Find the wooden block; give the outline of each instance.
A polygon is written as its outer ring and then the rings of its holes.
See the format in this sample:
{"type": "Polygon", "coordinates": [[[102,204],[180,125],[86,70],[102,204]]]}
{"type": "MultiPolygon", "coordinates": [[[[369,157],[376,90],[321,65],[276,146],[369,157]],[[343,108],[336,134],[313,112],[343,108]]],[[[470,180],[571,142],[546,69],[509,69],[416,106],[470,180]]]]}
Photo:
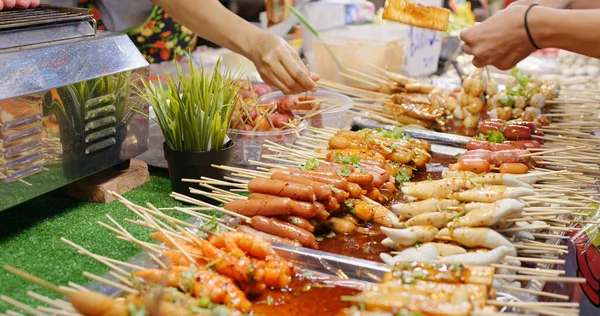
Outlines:
{"type": "Polygon", "coordinates": [[[141,161],[132,159],[130,167],[126,170],[120,171],[111,168],[98,173],[70,184],[66,188],[67,194],[72,197],[93,202],[107,204],[115,199],[106,191],[113,191],[120,194],[128,192],[150,181],[150,177],[147,164],[141,161]]]}

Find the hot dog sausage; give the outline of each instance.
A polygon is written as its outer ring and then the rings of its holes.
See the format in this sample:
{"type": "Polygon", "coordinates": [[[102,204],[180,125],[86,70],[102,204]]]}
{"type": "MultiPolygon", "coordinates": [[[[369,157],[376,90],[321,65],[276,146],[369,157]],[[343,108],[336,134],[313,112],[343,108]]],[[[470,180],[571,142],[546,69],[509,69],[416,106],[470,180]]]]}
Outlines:
{"type": "Polygon", "coordinates": [[[352,198],[360,198],[361,194],[362,196],[362,189],[358,184],[352,183],[348,183],[349,196],[352,198]]]}
{"type": "Polygon", "coordinates": [[[318,245],[315,237],[313,234],[306,230],[276,218],[269,218],[262,216],[255,216],[251,218],[251,224],[254,229],[273,235],[298,241],[303,246],[315,249],[318,249],[318,245]]]}
{"type": "Polygon", "coordinates": [[[533,134],[535,133],[537,128],[534,122],[517,121],[513,121],[508,124],[508,126],[514,126],[512,125],[520,126],[524,126],[529,128],[531,134],[533,134]]]}
{"type": "Polygon", "coordinates": [[[340,177],[336,174],[332,172],[322,171],[294,171],[290,173],[290,174],[302,177],[310,180],[327,184],[332,184],[335,188],[346,191],[348,190],[348,181],[345,179],[340,177]]]}
{"type": "Polygon", "coordinates": [[[480,149],[489,150],[490,148],[490,144],[488,141],[482,140],[478,140],[472,139],[470,140],[469,140],[466,146],[466,149],[469,150],[473,150],[480,149]]]}
{"type": "MultiPolygon", "coordinates": [[[[290,214],[292,215],[299,216],[305,218],[313,218],[315,215],[315,208],[313,204],[308,202],[298,201],[293,201],[293,206],[292,210],[290,214]]],[[[249,200],[256,200],[275,199],[280,198],[276,196],[259,193],[251,193],[248,197],[249,200]]]]}
{"type": "Polygon", "coordinates": [[[493,152],[497,152],[498,151],[515,149],[515,147],[509,142],[506,142],[502,143],[496,143],[491,145],[490,148],[493,152]]]}
{"type": "Polygon", "coordinates": [[[486,135],[489,131],[502,131],[504,128],[504,123],[496,121],[486,120],[485,120],[478,124],[478,133],[486,135]]]}
{"type": "Polygon", "coordinates": [[[319,202],[313,202],[314,209],[315,215],[316,218],[325,219],[329,217],[331,215],[326,210],[326,206],[319,202]]]}
{"type": "Polygon", "coordinates": [[[332,213],[340,209],[340,205],[337,200],[333,197],[331,197],[324,201],[325,209],[330,213],[332,213]]]}
{"type": "Polygon", "coordinates": [[[244,225],[239,225],[236,230],[242,232],[250,234],[272,243],[287,245],[295,247],[300,247],[302,246],[298,241],[284,238],[263,232],[256,230],[250,226],[244,225]]]}
{"type": "Polygon", "coordinates": [[[261,193],[274,195],[282,197],[288,197],[292,199],[297,200],[312,202],[316,200],[316,196],[312,187],[306,185],[290,182],[260,178],[253,178],[248,184],[248,190],[252,193],[261,193]]]}
{"type": "Polygon", "coordinates": [[[529,128],[530,127],[518,125],[510,125],[505,128],[504,134],[506,139],[513,140],[526,140],[531,139],[531,132],[529,128]]]}
{"type": "Polygon", "coordinates": [[[528,173],[529,169],[527,165],[520,163],[504,163],[500,165],[499,169],[500,173],[517,174],[524,174],[528,173]]]}
{"type": "Polygon", "coordinates": [[[278,198],[259,200],[234,200],[229,202],[224,205],[225,209],[242,215],[251,217],[256,215],[271,216],[290,215],[294,206],[294,201],[288,198],[284,198],[276,197],[278,198]]]}
{"type": "Polygon", "coordinates": [[[295,216],[290,215],[286,215],[284,216],[280,216],[279,218],[284,221],[292,224],[297,226],[310,232],[314,232],[315,228],[307,219],[295,216]]]}
{"type": "Polygon", "coordinates": [[[312,187],[318,200],[323,200],[327,199],[332,196],[333,193],[330,187],[326,184],[307,179],[299,176],[288,175],[281,173],[273,173],[270,179],[296,183],[312,187]]]}
{"type": "Polygon", "coordinates": [[[354,183],[362,186],[365,185],[373,185],[374,176],[369,173],[365,173],[356,172],[352,173],[347,177],[346,178],[348,182],[354,183]]]}
{"type": "Polygon", "coordinates": [[[485,173],[489,172],[491,168],[490,164],[487,160],[474,158],[476,159],[466,159],[459,161],[459,170],[472,172],[478,174],[485,173]]]}
{"type": "Polygon", "coordinates": [[[522,140],[518,141],[511,141],[507,142],[510,143],[514,148],[519,149],[542,148],[541,147],[541,143],[536,140],[522,140]]]}

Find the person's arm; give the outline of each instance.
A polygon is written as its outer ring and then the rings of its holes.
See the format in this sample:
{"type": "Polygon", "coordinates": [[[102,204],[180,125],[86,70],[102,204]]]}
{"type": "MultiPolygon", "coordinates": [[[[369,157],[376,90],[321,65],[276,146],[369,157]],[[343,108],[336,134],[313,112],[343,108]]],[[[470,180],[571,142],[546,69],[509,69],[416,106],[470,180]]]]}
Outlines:
{"type": "MultiPolygon", "coordinates": [[[[524,17],[528,6],[517,5],[510,6],[494,15],[484,22],[469,28],[461,32],[461,38],[464,42],[463,51],[474,56],[473,63],[476,67],[492,65],[502,70],[508,70],[536,50],[528,38],[525,27],[524,17]]],[[[600,57],[600,40],[593,31],[600,28],[600,10],[565,10],[539,6],[534,6],[529,12],[527,21],[531,35],[536,45],[541,48],[558,48],[594,57],[600,57]]]]}
{"type": "Polygon", "coordinates": [[[271,35],[244,20],[224,7],[218,0],[151,0],[176,20],[200,36],[223,47],[227,48],[248,58],[256,65],[262,77],[266,82],[274,85],[286,94],[297,93],[317,89],[314,80],[319,79],[314,75],[309,75],[308,70],[292,47],[282,39],[271,35]]]}
{"type": "Polygon", "coordinates": [[[600,1],[594,0],[520,0],[509,4],[512,5],[530,5],[537,2],[541,6],[543,6],[558,9],[596,9],[600,8],[600,1]]]}
{"type": "Polygon", "coordinates": [[[528,24],[535,42],[542,48],[558,48],[596,58],[600,58],[600,39],[594,31],[600,29],[600,9],[592,10],[560,10],[542,7],[534,7],[530,12],[528,16],[528,24]]]}

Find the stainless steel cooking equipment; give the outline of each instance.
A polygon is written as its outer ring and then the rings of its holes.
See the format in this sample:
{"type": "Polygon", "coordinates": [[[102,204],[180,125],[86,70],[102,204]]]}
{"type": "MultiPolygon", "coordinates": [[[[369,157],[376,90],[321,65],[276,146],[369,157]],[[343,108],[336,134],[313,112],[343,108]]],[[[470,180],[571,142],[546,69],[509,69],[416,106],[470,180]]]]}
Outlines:
{"type": "Polygon", "coordinates": [[[138,112],[148,113],[147,106],[135,95],[135,86],[141,77],[148,77],[148,64],[127,35],[96,30],[96,22],[88,10],[48,6],[31,9],[0,12],[0,211],[94,173],[114,166],[127,167],[129,159],[147,150],[148,144],[148,119],[138,112]]]}

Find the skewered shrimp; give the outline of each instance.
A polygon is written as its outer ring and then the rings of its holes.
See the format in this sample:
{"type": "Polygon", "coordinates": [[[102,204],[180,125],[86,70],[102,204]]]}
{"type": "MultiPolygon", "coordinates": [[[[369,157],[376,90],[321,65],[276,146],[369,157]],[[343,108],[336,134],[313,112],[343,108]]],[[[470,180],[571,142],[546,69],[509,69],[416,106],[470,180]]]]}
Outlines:
{"type": "Polygon", "coordinates": [[[489,228],[458,227],[451,230],[446,228],[439,231],[439,235],[452,237],[454,241],[462,245],[470,248],[479,247],[494,249],[501,246],[506,246],[512,249],[510,254],[515,257],[517,253],[515,248],[509,240],[508,240],[499,233],[489,228]]]}
{"type": "Polygon", "coordinates": [[[389,247],[408,246],[413,246],[416,242],[422,243],[429,242],[435,239],[436,234],[438,233],[438,229],[432,226],[414,226],[409,228],[401,229],[396,229],[384,227],[381,227],[382,232],[386,234],[387,238],[382,241],[382,245],[389,247]]]}
{"type": "Polygon", "coordinates": [[[462,254],[466,253],[467,251],[463,248],[462,247],[450,244],[431,242],[427,243],[426,243],[422,246],[429,245],[436,247],[438,251],[439,256],[443,257],[448,256],[462,254]]]}
{"type": "Polygon", "coordinates": [[[230,238],[239,248],[253,257],[260,259],[265,259],[266,257],[275,255],[275,251],[271,247],[270,243],[252,235],[239,232],[226,232],[210,236],[209,240],[212,245],[218,248],[224,248],[226,238],[230,238]]]}
{"type": "Polygon", "coordinates": [[[512,199],[502,199],[485,207],[471,211],[462,217],[458,218],[451,223],[454,227],[463,227],[461,226],[476,227],[491,226],[496,224],[509,215],[515,212],[520,211],[524,208],[526,204],[520,200],[512,199]]]}
{"type": "Polygon", "coordinates": [[[443,212],[438,212],[424,213],[413,217],[404,223],[409,226],[421,226],[426,225],[433,226],[437,228],[444,228],[452,219],[455,213],[448,212],[442,211],[443,212]]]}
{"type": "Polygon", "coordinates": [[[480,253],[474,252],[449,256],[440,258],[439,261],[441,262],[453,264],[478,265],[486,266],[492,264],[497,264],[502,262],[506,256],[511,254],[515,248],[511,248],[504,246],[500,246],[492,250],[484,253],[480,253]]]}
{"type": "Polygon", "coordinates": [[[407,183],[401,189],[403,193],[409,196],[424,200],[431,198],[445,198],[453,192],[466,188],[468,185],[468,180],[464,178],[450,178],[431,181],[425,181],[414,183],[407,183]]]}
{"type": "Polygon", "coordinates": [[[229,278],[201,268],[179,267],[173,267],[169,270],[153,269],[149,269],[137,271],[133,274],[147,281],[157,283],[166,282],[168,286],[180,288],[198,298],[209,297],[212,302],[225,305],[239,310],[243,312],[249,312],[251,307],[250,303],[243,292],[235,285],[234,281],[229,278]]]}
{"type": "Polygon", "coordinates": [[[381,253],[380,258],[387,264],[392,267],[400,262],[430,262],[435,261],[438,255],[438,251],[436,247],[428,244],[426,244],[420,247],[412,247],[404,249],[404,250],[392,257],[392,256],[386,253],[381,253]]]}
{"type": "Polygon", "coordinates": [[[432,198],[425,200],[416,202],[408,203],[401,203],[393,204],[391,207],[392,212],[399,216],[400,219],[407,219],[421,214],[440,211],[440,210],[444,210],[450,207],[457,206],[461,203],[456,200],[449,200],[432,198]]]}
{"type": "Polygon", "coordinates": [[[442,174],[443,178],[453,178],[458,177],[463,178],[467,178],[473,183],[491,185],[504,185],[512,187],[524,187],[531,188],[531,185],[510,174],[490,173],[482,175],[478,175],[472,172],[466,171],[455,171],[447,170],[442,174]]]}
{"type": "Polygon", "coordinates": [[[484,202],[489,203],[497,201],[501,199],[510,198],[517,198],[525,196],[535,195],[535,191],[531,188],[517,187],[509,187],[501,185],[488,185],[460,192],[454,192],[449,195],[449,197],[463,202],[484,202]]]}

